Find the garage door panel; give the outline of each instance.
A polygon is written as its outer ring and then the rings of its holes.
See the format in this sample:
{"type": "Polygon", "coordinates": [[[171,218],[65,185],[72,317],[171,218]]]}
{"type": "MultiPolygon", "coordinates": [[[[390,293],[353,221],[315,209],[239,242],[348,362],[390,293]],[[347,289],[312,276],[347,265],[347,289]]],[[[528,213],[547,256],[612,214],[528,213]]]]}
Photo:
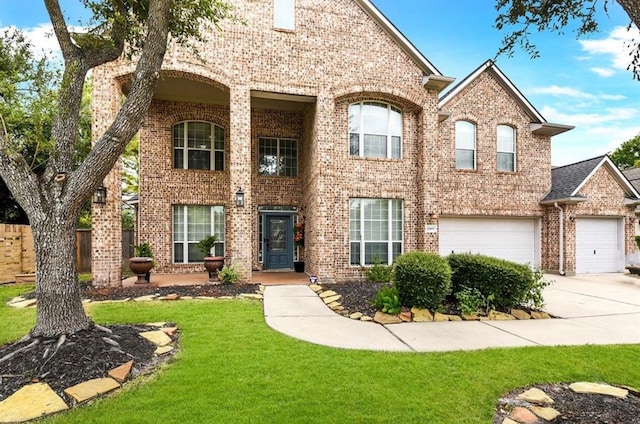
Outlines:
{"type": "Polygon", "coordinates": [[[622,272],[624,268],[623,235],[621,234],[620,219],[616,218],[578,218],[576,221],[576,272],[580,274],[593,273],[601,273],[622,272]]]}
{"type": "Polygon", "coordinates": [[[453,252],[460,253],[468,252],[477,253],[509,260],[519,263],[537,265],[536,239],[537,238],[535,220],[531,219],[471,218],[441,218],[439,222],[439,232],[440,254],[444,256],[453,252]]]}

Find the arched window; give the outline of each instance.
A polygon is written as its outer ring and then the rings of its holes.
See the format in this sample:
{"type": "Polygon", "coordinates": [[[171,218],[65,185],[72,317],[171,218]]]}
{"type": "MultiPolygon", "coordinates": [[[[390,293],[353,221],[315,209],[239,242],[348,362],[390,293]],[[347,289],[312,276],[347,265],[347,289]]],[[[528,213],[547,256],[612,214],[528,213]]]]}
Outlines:
{"type": "Polygon", "coordinates": [[[506,125],[498,125],[497,130],[497,171],[515,172],[515,163],[516,141],[516,133],[514,128],[506,125]]]}
{"type": "Polygon", "coordinates": [[[376,102],[362,102],[349,105],[349,121],[350,155],[354,156],[398,159],[402,157],[402,135],[403,131],[402,112],[398,109],[388,104],[376,102]]]}
{"type": "Polygon", "coordinates": [[[476,170],[476,127],[473,123],[466,121],[457,121],[455,124],[455,138],[456,160],[456,169],[461,169],[476,170]]]}
{"type": "Polygon", "coordinates": [[[184,121],[173,126],[174,168],[187,169],[224,170],[225,136],[223,128],[208,122],[198,121],[184,121]]]}

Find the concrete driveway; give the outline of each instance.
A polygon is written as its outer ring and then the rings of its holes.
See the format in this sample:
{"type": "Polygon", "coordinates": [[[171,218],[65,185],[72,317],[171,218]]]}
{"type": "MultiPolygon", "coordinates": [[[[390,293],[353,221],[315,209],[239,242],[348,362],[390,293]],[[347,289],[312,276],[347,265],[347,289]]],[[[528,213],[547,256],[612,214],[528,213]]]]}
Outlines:
{"type": "Polygon", "coordinates": [[[267,324],[274,329],[290,336],[310,342],[339,348],[373,350],[422,352],[464,350],[505,347],[601,344],[640,344],[640,278],[619,274],[606,274],[571,277],[545,275],[547,279],[555,282],[544,291],[545,310],[558,318],[549,320],[452,322],[406,323],[385,325],[356,321],[337,315],[331,311],[308,286],[274,286],[265,288],[264,311],[267,324]]]}

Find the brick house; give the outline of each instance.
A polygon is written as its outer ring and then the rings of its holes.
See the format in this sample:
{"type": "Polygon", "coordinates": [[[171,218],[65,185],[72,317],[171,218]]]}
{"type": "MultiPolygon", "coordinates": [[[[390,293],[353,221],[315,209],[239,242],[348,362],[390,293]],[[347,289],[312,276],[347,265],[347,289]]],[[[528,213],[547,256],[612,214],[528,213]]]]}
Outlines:
{"type": "MultiPolygon", "coordinates": [[[[226,22],[200,49],[204,63],[179,46],[169,48],[154,100],[140,131],[140,178],[138,238],[153,245],[158,273],[202,272],[201,254],[194,249],[199,238],[215,232],[221,241],[215,250],[240,269],[244,281],[250,281],[252,270],[291,270],[294,260],[304,260],[307,272],[326,282],[361,277],[362,267],[378,260],[387,264],[403,252],[423,250],[447,254],[452,251],[478,251],[552,270],[574,270],[571,259],[561,268],[554,250],[543,246],[558,244],[557,207],[542,202],[552,186],[550,138],[573,127],[548,123],[490,60],[452,89],[442,94],[454,79],[443,75],[367,0],[239,0],[233,2],[246,25],[226,22]],[[304,247],[294,244],[294,224],[304,223],[304,247]],[[237,205],[236,196],[243,195],[242,205],[237,205]]],[[[121,274],[120,225],[120,172],[119,163],[105,181],[109,202],[93,207],[93,275],[95,284],[119,284],[121,274]]],[[[117,111],[134,66],[124,60],[94,70],[94,133],[103,133],[117,111]]],[[[613,213],[620,222],[633,215],[632,208],[609,208],[599,203],[584,213],[613,213]]]]}

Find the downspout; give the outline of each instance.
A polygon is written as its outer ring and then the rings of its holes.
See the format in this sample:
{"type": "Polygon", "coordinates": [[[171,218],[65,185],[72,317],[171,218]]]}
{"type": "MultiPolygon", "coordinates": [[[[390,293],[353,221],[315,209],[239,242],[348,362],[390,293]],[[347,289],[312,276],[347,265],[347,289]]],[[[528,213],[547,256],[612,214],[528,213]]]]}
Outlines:
{"type": "Polygon", "coordinates": [[[561,276],[565,276],[564,267],[564,212],[563,210],[556,201],[553,206],[559,210],[559,269],[558,271],[561,276]]]}

